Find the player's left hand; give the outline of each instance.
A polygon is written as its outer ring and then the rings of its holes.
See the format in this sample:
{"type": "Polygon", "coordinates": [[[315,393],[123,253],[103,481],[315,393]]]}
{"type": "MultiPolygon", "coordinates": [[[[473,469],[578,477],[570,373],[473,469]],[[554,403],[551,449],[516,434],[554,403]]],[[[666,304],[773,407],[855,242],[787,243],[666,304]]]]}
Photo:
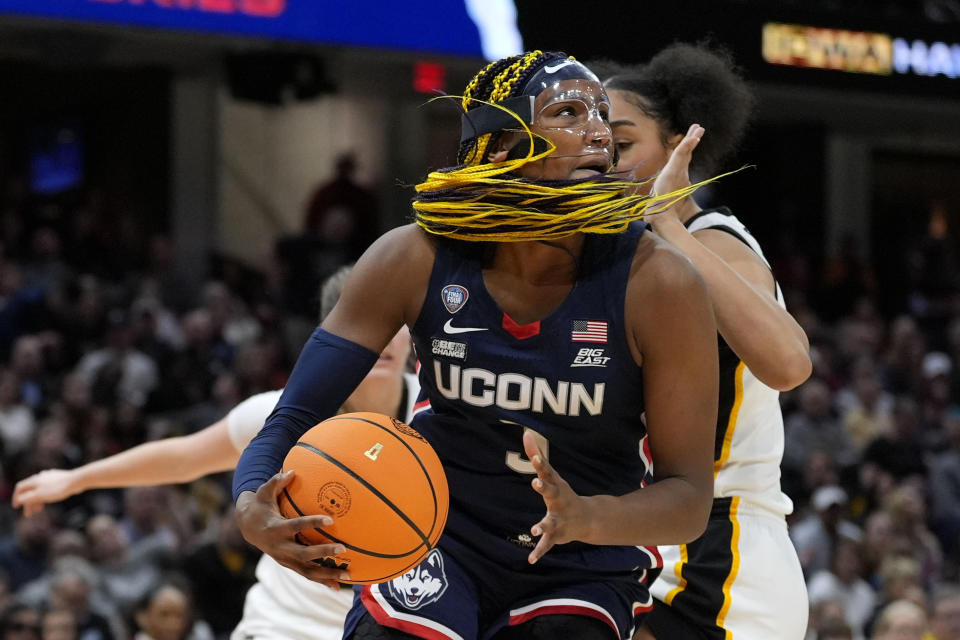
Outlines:
{"type": "MultiPolygon", "coordinates": [[[[666,194],[690,186],[689,167],[693,152],[706,130],[698,124],[692,124],[684,137],[672,152],[669,159],[658,175],[653,184],[651,194],[666,194]]],[[[693,205],[691,198],[687,197],[666,208],[654,204],[645,218],[656,230],[658,225],[669,219],[676,221],[680,219],[680,210],[693,205]]]]}
{"type": "Polygon", "coordinates": [[[555,545],[582,539],[589,525],[585,499],[574,492],[570,486],[548,462],[537,444],[534,433],[526,430],[523,435],[523,445],[527,457],[532,463],[538,476],[532,480],[532,488],[542,496],[548,511],[543,519],[531,527],[531,534],[541,537],[528,557],[528,561],[533,564],[555,545]]]}

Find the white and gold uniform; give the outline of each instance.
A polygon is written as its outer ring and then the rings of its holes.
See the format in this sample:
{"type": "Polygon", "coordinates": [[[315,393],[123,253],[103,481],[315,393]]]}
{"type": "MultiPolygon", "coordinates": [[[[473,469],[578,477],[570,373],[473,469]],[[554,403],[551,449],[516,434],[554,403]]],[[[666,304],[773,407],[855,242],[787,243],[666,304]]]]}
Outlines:
{"type": "MultiPolygon", "coordinates": [[[[780,464],[784,447],[784,425],[779,402],[779,392],[760,382],[728,346],[720,337],[720,391],[715,453],[714,504],[705,534],[689,545],[658,547],[663,559],[663,571],[650,590],[658,602],[647,623],[660,640],[684,637],[723,640],[800,640],[806,633],[808,610],[806,590],[800,564],[788,534],[785,518],[793,509],[792,501],[780,489],[780,464]]],[[[726,207],[703,211],[685,223],[691,233],[710,228],[730,233],[764,258],[758,242],[726,207]]],[[[785,307],[780,287],[776,285],[776,299],[785,307]]]]}

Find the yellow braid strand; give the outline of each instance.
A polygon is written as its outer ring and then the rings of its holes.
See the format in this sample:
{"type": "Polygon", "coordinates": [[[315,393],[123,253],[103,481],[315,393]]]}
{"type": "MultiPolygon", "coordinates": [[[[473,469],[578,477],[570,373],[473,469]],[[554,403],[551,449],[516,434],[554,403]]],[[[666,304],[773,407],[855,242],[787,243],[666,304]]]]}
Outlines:
{"type": "Polygon", "coordinates": [[[623,194],[637,187],[637,183],[630,181],[614,181],[610,182],[588,181],[565,187],[551,187],[514,179],[477,178],[477,183],[495,189],[502,194],[512,194],[524,197],[513,206],[481,201],[483,193],[476,198],[457,202],[414,202],[417,224],[429,233],[455,239],[475,241],[508,242],[557,239],[580,233],[610,234],[623,232],[631,222],[662,211],[703,186],[737,171],[732,171],[668,193],[655,195],[623,194]],[[538,203],[563,197],[563,212],[537,210],[538,203]],[[483,231],[499,227],[525,227],[517,230],[483,231]]]}
{"type": "Polygon", "coordinates": [[[552,186],[504,175],[546,158],[557,149],[550,140],[533,132],[521,117],[496,102],[508,97],[520,73],[536,60],[543,52],[533,51],[503,70],[494,80],[490,101],[470,96],[492,64],[479,73],[466,87],[464,96],[440,96],[434,99],[460,99],[464,109],[473,101],[492,106],[506,112],[517,120],[530,142],[527,154],[521,158],[492,163],[483,162],[492,134],[481,135],[463,166],[450,170],[432,172],[415,188],[418,194],[437,192],[436,199],[414,199],[416,223],[431,234],[462,240],[500,242],[514,242],[557,239],[580,233],[610,234],[623,232],[631,222],[662,212],[705,185],[743,169],[731,171],[665,194],[644,195],[632,193],[640,183],[607,177],[602,180],[587,180],[561,186],[552,186]],[[534,138],[545,140],[549,149],[534,155],[534,138]]]}

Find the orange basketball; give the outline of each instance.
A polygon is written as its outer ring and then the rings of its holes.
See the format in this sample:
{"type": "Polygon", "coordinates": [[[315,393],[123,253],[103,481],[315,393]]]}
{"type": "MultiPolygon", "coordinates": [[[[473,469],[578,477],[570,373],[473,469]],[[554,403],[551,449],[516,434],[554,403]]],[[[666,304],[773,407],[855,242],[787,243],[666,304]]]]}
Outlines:
{"type": "Polygon", "coordinates": [[[308,430],[287,455],[282,470],[295,470],[294,478],[279,498],[280,511],[289,518],[305,515],[330,515],[335,521],[330,527],[301,532],[302,542],[311,544],[340,543],[346,547],[345,553],[321,560],[322,564],[348,570],[353,584],[381,583],[404,573],[418,564],[436,544],[444,528],[448,512],[448,486],[442,465],[434,450],[416,430],[396,419],[376,413],[349,413],[332,417],[308,430]]]}

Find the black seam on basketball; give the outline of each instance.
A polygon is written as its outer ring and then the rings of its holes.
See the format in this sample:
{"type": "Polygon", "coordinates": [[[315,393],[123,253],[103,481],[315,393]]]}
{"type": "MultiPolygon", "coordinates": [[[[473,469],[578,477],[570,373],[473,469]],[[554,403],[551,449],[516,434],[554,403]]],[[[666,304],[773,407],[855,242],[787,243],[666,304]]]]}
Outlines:
{"type": "MultiPolygon", "coordinates": [[[[297,441],[296,446],[304,448],[319,455],[342,470],[365,487],[399,516],[421,539],[428,550],[432,548],[431,541],[410,518],[382,493],[375,487],[344,464],[323,451],[309,444],[297,441]]],[[[421,545],[417,545],[410,553],[419,549],[421,545]]],[[[436,508],[435,510],[434,521],[436,520],[436,508]]],[[[325,531],[323,535],[328,535],[325,531]]],[[[424,472],[426,476],[425,468],[424,472]]]]}
{"type": "MultiPolygon", "coordinates": [[[[407,553],[399,554],[388,554],[377,552],[352,545],[332,535],[326,530],[319,528],[314,528],[315,531],[322,534],[333,542],[342,544],[348,549],[370,556],[388,559],[395,559],[407,557],[413,554],[423,545],[419,545],[407,553]]],[[[302,517],[307,516],[292,499],[285,487],[283,493],[286,498],[295,511],[302,517]]],[[[294,537],[301,537],[303,546],[309,546],[309,542],[298,533],[294,537]]],[[[428,544],[428,550],[432,548],[428,544]]]]}
{"type": "MultiPolygon", "coordinates": [[[[437,528],[437,517],[439,513],[439,506],[436,491],[431,478],[419,456],[405,440],[396,433],[383,425],[377,422],[364,418],[346,415],[332,417],[331,420],[352,420],[361,421],[377,427],[392,436],[406,448],[418,463],[429,485],[434,508],[434,516],[428,536],[429,539],[437,528]]],[[[428,547],[432,548],[432,546],[428,541],[428,547]]]]}

